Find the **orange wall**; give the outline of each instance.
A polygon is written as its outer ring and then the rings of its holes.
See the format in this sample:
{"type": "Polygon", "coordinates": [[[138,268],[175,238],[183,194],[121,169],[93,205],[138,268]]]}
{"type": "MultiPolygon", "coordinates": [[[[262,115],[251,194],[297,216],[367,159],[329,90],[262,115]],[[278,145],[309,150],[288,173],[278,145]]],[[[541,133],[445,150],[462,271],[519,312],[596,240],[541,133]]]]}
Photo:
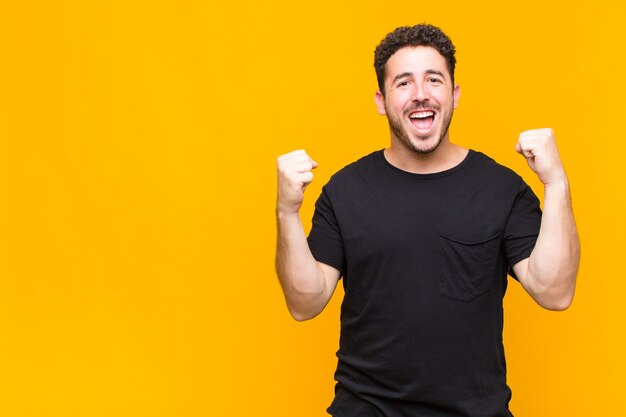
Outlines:
{"type": "Polygon", "coordinates": [[[332,397],[340,292],[317,320],[296,324],[288,316],[273,269],[274,241],[275,157],[294,148],[306,148],[320,164],[302,213],[308,225],[316,195],[332,173],[357,157],[388,144],[387,122],[375,112],[372,55],[376,43],[395,26],[429,21],[449,32],[458,49],[457,79],[463,90],[451,133],[453,141],[485,152],[521,173],[541,194],[539,183],[513,148],[520,130],[553,126],[570,177],[584,254],[573,308],[560,314],[540,310],[513,282],[506,298],[506,337],[513,410],[518,416],[604,416],[620,414],[626,372],[623,297],[626,287],[622,272],[624,221],[624,137],[625,12],[609,0],[578,6],[551,6],[549,2],[454,1],[434,3],[325,1],[299,4],[288,1],[177,1],[2,1],[0,11],[0,416],[321,416],[332,397]]]}

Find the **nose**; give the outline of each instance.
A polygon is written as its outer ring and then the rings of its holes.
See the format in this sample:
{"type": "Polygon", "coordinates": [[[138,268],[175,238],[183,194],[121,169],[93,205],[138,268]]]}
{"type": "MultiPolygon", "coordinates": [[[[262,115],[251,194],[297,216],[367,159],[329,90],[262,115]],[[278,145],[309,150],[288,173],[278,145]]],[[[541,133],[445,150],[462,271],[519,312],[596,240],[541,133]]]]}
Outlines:
{"type": "Polygon", "coordinates": [[[422,83],[414,83],[414,87],[412,97],[411,97],[413,101],[417,101],[419,102],[427,100],[429,97],[429,93],[427,87],[422,83]]]}

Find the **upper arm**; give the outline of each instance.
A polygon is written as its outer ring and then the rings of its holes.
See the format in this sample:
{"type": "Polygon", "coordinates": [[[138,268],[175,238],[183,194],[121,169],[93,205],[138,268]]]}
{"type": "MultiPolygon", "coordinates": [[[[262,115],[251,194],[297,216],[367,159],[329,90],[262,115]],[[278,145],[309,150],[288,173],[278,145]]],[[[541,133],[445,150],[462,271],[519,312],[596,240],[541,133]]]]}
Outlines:
{"type": "Polygon", "coordinates": [[[520,179],[516,196],[512,206],[505,226],[504,237],[504,249],[507,261],[510,267],[509,273],[518,281],[529,295],[535,299],[529,280],[529,275],[528,271],[530,256],[536,245],[541,225],[542,214],[539,200],[530,187],[520,179]]]}
{"type": "Polygon", "coordinates": [[[310,250],[324,274],[328,276],[327,282],[328,288],[334,289],[338,280],[341,275],[341,271],[345,271],[345,259],[344,244],[338,220],[328,190],[328,185],[322,189],[322,192],[316,203],[312,221],[312,227],[307,239],[310,250]]]}
{"type": "Polygon", "coordinates": [[[555,285],[549,281],[545,282],[540,281],[537,277],[532,274],[529,269],[530,261],[530,257],[516,263],[512,268],[518,280],[527,293],[531,296],[536,303],[545,309],[559,311],[567,309],[571,303],[573,296],[573,287],[570,292],[567,283],[559,285],[555,285]]]}
{"type": "Polygon", "coordinates": [[[512,269],[517,279],[525,290],[537,304],[544,308],[549,309],[555,309],[550,307],[550,303],[548,305],[538,290],[538,286],[533,280],[532,276],[529,272],[529,268],[530,258],[526,258],[513,265],[512,269]]]}
{"type": "Polygon", "coordinates": [[[339,279],[341,275],[339,270],[329,265],[316,261],[317,267],[322,276],[324,283],[323,292],[314,294],[311,298],[309,294],[305,294],[298,298],[297,296],[292,298],[287,297],[287,304],[290,312],[296,321],[302,321],[312,319],[321,313],[331,299],[339,279]]]}
{"type": "Polygon", "coordinates": [[[317,264],[322,272],[325,282],[325,286],[326,290],[325,295],[324,306],[328,303],[332,296],[336,288],[338,282],[341,275],[340,271],[334,267],[318,261],[317,264]]]}
{"type": "Polygon", "coordinates": [[[529,286],[528,279],[528,272],[529,258],[526,258],[516,263],[512,267],[513,273],[515,274],[515,278],[519,281],[523,288],[534,298],[529,286]]]}

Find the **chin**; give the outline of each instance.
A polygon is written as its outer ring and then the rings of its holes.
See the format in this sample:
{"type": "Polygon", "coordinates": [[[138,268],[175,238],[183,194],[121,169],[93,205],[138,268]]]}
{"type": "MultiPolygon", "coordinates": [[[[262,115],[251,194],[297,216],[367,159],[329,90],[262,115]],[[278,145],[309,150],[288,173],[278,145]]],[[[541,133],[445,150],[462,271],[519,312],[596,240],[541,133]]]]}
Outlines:
{"type": "Polygon", "coordinates": [[[431,139],[433,140],[416,139],[418,140],[411,141],[410,149],[416,153],[422,154],[426,154],[434,152],[441,144],[441,140],[431,139]]]}

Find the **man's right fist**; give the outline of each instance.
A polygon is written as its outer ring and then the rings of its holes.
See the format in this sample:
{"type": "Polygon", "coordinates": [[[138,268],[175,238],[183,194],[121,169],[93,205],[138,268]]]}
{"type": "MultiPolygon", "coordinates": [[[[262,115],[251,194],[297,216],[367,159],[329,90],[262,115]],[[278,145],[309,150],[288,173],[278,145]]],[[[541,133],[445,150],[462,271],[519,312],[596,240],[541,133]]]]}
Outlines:
{"type": "Polygon", "coordinates": [[[306,187],[313,179],[313,175],[312,170],[316,168],[318,164],[303,150],[297,150],[278,157],[277,161],[278,173],[278,185],[277,208],[277,213],[297,213],[302,205],[303,199],[303,194],[306,187]]]}

